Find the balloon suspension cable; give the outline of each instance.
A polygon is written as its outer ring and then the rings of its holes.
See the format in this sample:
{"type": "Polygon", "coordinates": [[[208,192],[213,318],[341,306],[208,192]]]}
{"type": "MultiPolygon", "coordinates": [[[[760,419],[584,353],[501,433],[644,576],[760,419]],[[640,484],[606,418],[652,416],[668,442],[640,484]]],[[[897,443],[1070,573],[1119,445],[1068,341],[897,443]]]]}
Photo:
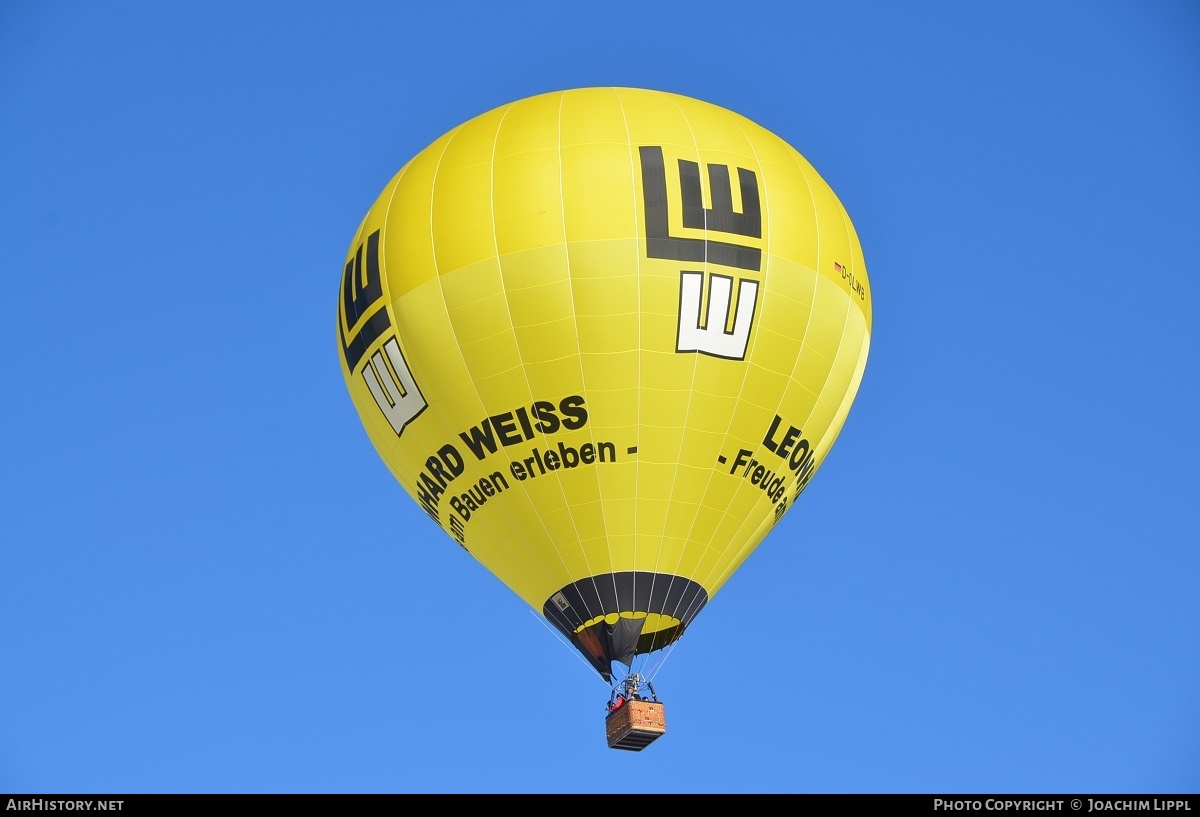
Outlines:
{"type": "MultiPolygon", "coordinates": [[[[616,695],[624,689],[624,677],[637,676],[647,685],[653,695],[653,688],[648,686],[665,665],[666,661],[677,646],[679,641],[675,641],[665,647],[650,653],[636,655],[632,664],[628,665],[629,675],[621,677],[619,673],[611,673],[607,683],[612,694],[610,700],[615,700],[616,695]]],[[[532,608],[527,608],[529,614],[539,621],[545,629],[553,635],[560,643],[569,648],[569,652],[582,664],[603,681],[603,676],[576,650],[574,645],[556,628],[548,622],[546,618],[532,608]]],[[[658,700],[655,695],[654,700],[658,700]]]]}
{"type": "Polygon", "coordinates": [[[568,639],[543,616],[531,607],[527,608],[529,613],[543,625],[560,643],[567,647],[570,653],[582,664],[587,667],[590,673],[594,673],[603,680],[592,665],[583,656],[568,639]]]}
{"type": "Polygon", "coordinates": [[[665,666],[666,661],[678,645],[678,641],[674,641],[666,646],[648,653],[635,654],[633,661],[627,665],[613,661],[614,670],[609,677],[610,696],[607,707],[610,712],[614,709],[619,699],[623,703],[630,698],[630,691],[627,685],[632,681],[634,685],[634,690],[639,696],[636,700],[651,700],[657,703],[661,702],[653,686],[653,680],[665,666]],[[649,694],[641,692],[644,688],[649,694]],[[615,669],[618,665],[623,669],[615,669]]]}
{"type": "Polygon", "coordinates": [[[632,673],[612,689],[606,709],[612,711],[630,701],[652,701],[656,703],[660,702],[652,683],[648,678],[637,673],[632,673]]]}
{"type": "Polygon", "coordinates": [[[665,666],[666,662],[678,645],[678,641],[674,641],[664,647],[649,653],[636,656],[634,661],[629,668],[630,672],[639,674],[645,679],[652,681],[665,666]]]}

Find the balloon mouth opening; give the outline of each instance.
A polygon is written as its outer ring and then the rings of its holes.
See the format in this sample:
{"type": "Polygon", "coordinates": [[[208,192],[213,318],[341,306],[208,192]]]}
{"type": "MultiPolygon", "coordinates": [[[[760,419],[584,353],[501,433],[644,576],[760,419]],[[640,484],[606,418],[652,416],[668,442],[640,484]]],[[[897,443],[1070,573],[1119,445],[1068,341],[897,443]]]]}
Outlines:
{"type": "Polygon", "coordinates": [[[612,659],[627,667],[631,667],[636,656],[643,655],[665,648],[680,638],[684,629],[683,623],[676,617],[663,614],[636,612],[623,612],[602,615],[578,628],[573,635],[573,643],[598,639],[603,642],[607,637],[620,642],[619,633],[627,633],[631,639],[636,633],[636,640],[632,651],[620,651],[612,659]],[[592,628],[600,628],[589,634],[584,634],[592,628]]]}
{"type": "Polygon", "coordinates": [[[677,617],[659,613],[652,613],[629,611],[621,611],[623,612],[602,614],[584,623],[576,629],[575,635],[588,628],[602,623],[611,627],[617,625],[620,619],[626,619],[643,620],[641,625],[643,632],[656,633],[660,631],[679,627],[682,622],[677,617]]]}
{"type": "Polygon", "coordinates": [[[629,667],[636,656],[660,650],[678,640],[708,600],[708,593],[698,583],[683,577],[660,573],[629,571],[593,576],[562,588],[551,596],[543,606],[543,615],[561,631],[606,681],[611,681],[611,666],[614,661],[629,667]]]}

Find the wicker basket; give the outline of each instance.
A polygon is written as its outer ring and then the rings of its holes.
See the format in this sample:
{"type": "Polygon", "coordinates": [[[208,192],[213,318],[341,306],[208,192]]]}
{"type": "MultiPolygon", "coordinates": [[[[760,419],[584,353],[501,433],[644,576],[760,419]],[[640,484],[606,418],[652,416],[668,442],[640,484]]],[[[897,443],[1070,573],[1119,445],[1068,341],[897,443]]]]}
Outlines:
{"type": "Polygon", "coordinates": [[[607,740],[610,748],[634,751],[640,751],[660,736],[666,732],[664,706],[660,702],[636,700],[630,700],[607,716],[606,721],[607,740]]]}

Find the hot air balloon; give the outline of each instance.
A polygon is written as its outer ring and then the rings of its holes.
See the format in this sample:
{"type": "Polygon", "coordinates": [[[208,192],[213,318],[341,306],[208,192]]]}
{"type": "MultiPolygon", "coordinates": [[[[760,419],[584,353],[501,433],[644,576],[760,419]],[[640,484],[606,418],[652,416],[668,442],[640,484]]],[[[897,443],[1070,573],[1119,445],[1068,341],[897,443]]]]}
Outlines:
{"type": "MultiPolygon", "coordinates": [[[[864,373],[872,321],[871,290],[858,236],[841,202],[804,157],[776,135],[735,112],[682,95],[634,88],[583,88],[539,95],[497,107],[447,132],[401,167],[371,206],[352,240],[343,270],[337,310],[337,343],[346,385],[368,437],[403,489],[445,534],[547,620],[622,699],[660,705],[643,669],[666,653],[790,508],[817,471],[842,428],[864,373]]],[[[665,729],[660,709],[612,737],[613,747],[639,749],[665,729]]]]}

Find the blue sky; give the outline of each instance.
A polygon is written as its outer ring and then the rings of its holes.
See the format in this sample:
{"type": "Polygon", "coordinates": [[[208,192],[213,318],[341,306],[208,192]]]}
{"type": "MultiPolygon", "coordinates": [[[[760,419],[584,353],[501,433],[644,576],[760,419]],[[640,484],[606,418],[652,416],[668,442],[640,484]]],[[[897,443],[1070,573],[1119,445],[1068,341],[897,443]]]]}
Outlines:
{"type": "Polygon", "coordinates": [[[1200,237],[1200,7],[1188,2],[840,3],[435,3],[86,3],[0,2],[0,259],[6,280],[0,350],[6,376],[0,440],[0,791],[59,793],[229,792],[798,793],[1184,793],[1200,791],[1200,526],[1197,522],[1197,242],[1200,237]],[[808,158],[845,203],[862,240],[875,300],[873,342],[863,384],[840,439],[801,499],[695,622],[654,681],[667,706],[668,734],[640,754],[608,750],[602,722],[608,687],[522,603],[438,530],[391,478],[362,430],[340,374],[332,319],[342,263],[357,223],[396,169],[446,130],[495,106],[544,91],[595,85],[637,86],[686,94],[735,110],[780,135],[808,158]],[[767,613],[779,627],[739,634],[739,620],[767,613]]]}

